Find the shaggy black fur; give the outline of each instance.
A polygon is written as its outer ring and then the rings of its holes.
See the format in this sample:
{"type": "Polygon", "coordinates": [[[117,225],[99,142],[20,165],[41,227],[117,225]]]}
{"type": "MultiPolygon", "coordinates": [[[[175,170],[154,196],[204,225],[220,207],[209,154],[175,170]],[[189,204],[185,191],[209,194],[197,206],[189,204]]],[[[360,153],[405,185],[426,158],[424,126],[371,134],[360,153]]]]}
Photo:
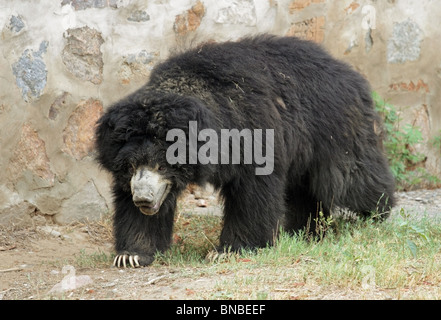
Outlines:
{"type": "Polygon", "coordinates": [[[370,88],[366,80],[346,64],[333,58],[316,44],[291,37],[260,36],[221,44],[205,44],[194,50],[172,57],[155,68],[148,83],[136,92],[110,107],[100,121],[97,130],[98,162],[115,176],[113,185],[115,206],[114,228],[117,254],[140,255],[140,265],[150,264],[156,251],[166,250],[170,245],[177,197],[188,183],[211,183],[219,190],[224,202],[224,224],[220,239],[220,248],[230,247],[234,250],[262,247],[273,243],[282,220],[286,229],[294,232],[306,227],[309,221],[313,231],[315,218],[319,209],[327,216],[333,206],[345,207],[366,217],[374,210],[386,218],[393,203],[394,182],[381,146],[381,140],[374,128],[381,128],[381,121],[373,107],[370,88]],[[275,129],[275,149],[274,170],[271,175],[255,175],[255,164],[221,165],[184,164],[168,165],[165,155],[167,147],[173,143],[165,140],[168,130],[179,127],[188,133],[188,125],[191,120],[198,121],[198,129],[211,128],[217,131],[221,129],[275,129]],[[173,187],[158,213],[152,216],[143,215],[133,203],[129,184],[133,168],[142,164],[153,167],[157,164],[167,168],[163,173],[173,182],[173,187]]]}

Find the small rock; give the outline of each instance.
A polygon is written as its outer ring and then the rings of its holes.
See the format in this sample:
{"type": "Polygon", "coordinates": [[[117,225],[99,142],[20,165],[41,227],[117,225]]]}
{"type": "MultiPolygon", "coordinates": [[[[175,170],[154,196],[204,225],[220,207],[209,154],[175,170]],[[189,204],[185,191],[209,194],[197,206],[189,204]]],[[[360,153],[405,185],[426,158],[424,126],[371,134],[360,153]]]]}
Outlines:
{"type": "Polygon", "coordinates": [[[47,225],[45,226],[40,227],[37,229],[49,235],[56,237],[61,237],[61,233],[53,228],[47,225]]]}

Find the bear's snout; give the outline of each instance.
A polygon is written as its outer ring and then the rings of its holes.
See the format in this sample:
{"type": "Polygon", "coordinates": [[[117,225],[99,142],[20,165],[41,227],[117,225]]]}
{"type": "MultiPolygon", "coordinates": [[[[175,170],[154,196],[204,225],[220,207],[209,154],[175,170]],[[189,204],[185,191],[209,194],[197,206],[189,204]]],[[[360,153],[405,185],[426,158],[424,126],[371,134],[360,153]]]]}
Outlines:
{"type": "Polygon", "coordinates": [[[156,214],[159,210],[169,191],[171,183],[154,169],[152,169],[146,166],[142,166],[137,168],[131,179],[130,186],[131,184],[132,199],[134,203],[140,210],[143,214],[150,215],[156,214]]]}

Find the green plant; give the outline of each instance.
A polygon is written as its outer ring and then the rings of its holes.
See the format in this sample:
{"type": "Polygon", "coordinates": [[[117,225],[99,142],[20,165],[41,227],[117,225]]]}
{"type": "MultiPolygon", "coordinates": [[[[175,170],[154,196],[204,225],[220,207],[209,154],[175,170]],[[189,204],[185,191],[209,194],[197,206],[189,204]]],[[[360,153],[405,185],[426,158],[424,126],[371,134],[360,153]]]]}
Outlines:
{"type": "Polygon", "coordinates": [[[438,134],[434,137],[431,139],[431,143],[432,147],[433,147],[439,150],[441,154],[441,130],[439,130],[438,134]]]}
{"type": "Polygon", "coordinates": [[[395,177],[398,189],[405,189],[411,186],[423,183],[430,184],[438,183],[441,181],[438,178],[430,174],[422,165],[426,159],[425,155],[415,151],[414,146],[423,141],[422,133],[418,127],[415,127],[408,123],[403,125],[400,123],[401,119],[398,112],[394,106],[386,101],[375,92],[372,93],[373,98],[376,109],[383,118],[383,125],[385,132],[384,146],[386,151],[391,170],[395,177]]]}
{"type": "Polygon", "coordinates": [[[417,253],[418,247],[416,243],[418,239],[423,241],[426,245],[429,241],[429,238],[426,229],[415,224],[411,222],[409,213],[408,215],[403,208],[401,208],[399,213],[401,218],[399,219],[396,234],[401,244],[402,249],[404,253],[405,247],[407,247],[415,260],[417,257],[417,253]]]}
{"type": "Polygon", "coordinates": [[[325,235],[332,227],[334,223],[334,221],[332,215],[326,216],[325,216],[323,211],[321,207],[318,213],[318,217],[314,218],[315,226],[315,233],[317,234],[319,241],[322,241],[325,235]]]}

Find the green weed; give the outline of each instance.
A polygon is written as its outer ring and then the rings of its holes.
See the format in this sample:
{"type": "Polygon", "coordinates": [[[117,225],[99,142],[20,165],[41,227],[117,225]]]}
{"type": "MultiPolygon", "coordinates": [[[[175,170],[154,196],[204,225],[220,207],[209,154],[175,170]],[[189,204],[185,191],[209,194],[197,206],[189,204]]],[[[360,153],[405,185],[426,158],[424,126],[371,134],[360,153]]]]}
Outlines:
{"type": "MultiPolygon", "coordinates": [[[[414,146],[422,142],[423,138],[420,128],[414,126],[408,123],[402,125],[399,113],[393,105],[387,102],[375,92],[372,93],[373,98],[376,109],[383,118],[383,126],[385,130],[385,136],[384,145],[391,170],[396,179],[398,189],[407,189],[417,185],[435,185],[441,182],[439,178],[429,173],[424,167],[425,155],[414,151],[414,146]]],[[[438,140],[435,139],[433,143],[435,146],[438,140]]]]}
{"type": "Polygon", "coordinates": [[[422,241],[423,245],[429,243],[429,237],[427,231],[425,227],[419,226],[414,223],[410,220],[410,216],[402,207],[400,210],[400,217],[398,221],[398,225],[395,232],[401,244],[403,252],[407,246],[413,258],[417,258],[418,245],[417,247],[418,241],[422,241]]]}
{"type": "Polygon", "coordinates": [[[112,263],[113,259],[112,255],[101,251],[89,253],[87,253],[85,249],[81,249],[79,254],[75,254],[75,265],[80,268],[91,268],[104,267],[109,265],[112,263]]]}

